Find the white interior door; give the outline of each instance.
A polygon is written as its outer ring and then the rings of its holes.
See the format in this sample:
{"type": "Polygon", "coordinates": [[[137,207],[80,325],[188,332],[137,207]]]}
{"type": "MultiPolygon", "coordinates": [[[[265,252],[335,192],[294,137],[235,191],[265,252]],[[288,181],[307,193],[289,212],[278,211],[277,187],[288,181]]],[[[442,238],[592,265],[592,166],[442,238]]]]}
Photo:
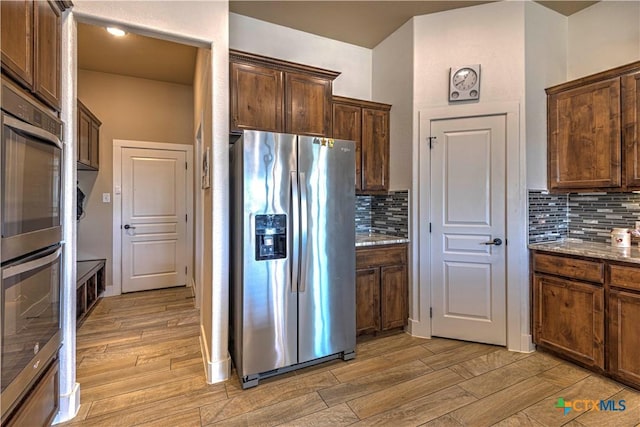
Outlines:
{"type": "Polygon", "coordinates": [[[187,279],[188,252],[187,247],[187,186],[186,153],[182,151],[132,148],[122,148],[122,203],[121,207],[122,223],[122,292],[130,292],[186,285],[187,279]]]}
{"type": "Polygon", "coordinates": [[[505,190],[506,117],[501,115],[431,121],[431,137],[435,137],[431,152],[431,177],[432,195],[430,205],[431,239],[432,335],[500,345],[506,345],[506,291],[505,190]]]}

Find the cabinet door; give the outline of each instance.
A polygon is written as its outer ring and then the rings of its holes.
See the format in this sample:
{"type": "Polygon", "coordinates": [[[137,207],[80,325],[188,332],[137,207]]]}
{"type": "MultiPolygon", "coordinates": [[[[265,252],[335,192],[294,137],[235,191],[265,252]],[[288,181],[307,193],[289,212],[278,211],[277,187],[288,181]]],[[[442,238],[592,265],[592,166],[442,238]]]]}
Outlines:
{"type": "Polygon", "coordinates": [[[0,36],[1,59],[3,72],[5,72],[31,89],[33,82],[33,36],[32,32],[33,16],[33,2],[30,0],[22,1],[0,1],[0,17],[1,21],[0,36]]]}
{"type": "Polygon", "coordinates": [[[640,386],[640,358],[637,353],[640,346],[640,335],[637,330],[640,323],[640,294],[626,292],[613,289],[609,292],[608,305],[608,369],[611,374],[622,381],[635,385],[636,387],[640,386]]]}
{"type": "Polygon", "coordinates": [[[283,103],[283,80],[281,71],[257,65],[248,64],[230,63],[230,126],[231,130],[254,129],[275,132],[282,132],[284,128],[283,103]]]}
{"type": "Polygon", "coordinates": [[[381,329],[385,330],[393,328],[405,326],[408,322],[407,299],[408,288],[407,279],[407,265],[398,265],[396,266],[381,267],[381,329]]]}
{"type": "Polygon", "coordinates": [[[310,135],[315,136],[329,136],[332,130],[331,121],[331,110],[332,82],[328,79],[290,72],[286,72],[285,77],[285,103],[286,107],[285,128],[286,133],[310,135]]]}
{"type": "Polygon", "coordinates": [[[625,150],[625,165],[626,185],[631,190],[635,190],[640,189],[640,72],[622,77],[623,138],[625,150]]]}
{"type": "Polygon", "coordinates": [[[621,186],[620,78],[614,78],[548,96],[548,182],[550,189],[582,189],[613,188],[621,186]]]}
{"type": "Polygon", "coordinates": [[[361,334],[375,332],[380,330],[380,268],[356,269],[356,334],[361,334]]]}
{"type": "Polygon", "coordinates": [[[389,112],[374,109],[362,108],[362,190],[387,190],[389,169],[388,161],[389,157],[389,112]]]}
{"type": "Polygon", "coordinates": [[[61,44],[61,14],[59,8],[49,1],[36,1],[34,9],[34,92],[44,101],[55,109],[59,109],[60,103],[60,66],[61,44]]]}
{"type": "Polygon", "coordinates": [[[21,406],[7,423],[7,427],[44,426],[50,426],[59,408],[59,364],[57,359],[45,372],[25,398],[21,406]]]}
{"type": "Polygon", "coordinates": [[[84,109],[78,105],[78,134],[77,161],[82,164],[87,166],[91,165],[90,151],[92,122],[90,117],[84,109]]]}
{"type": "Polygon", "coordinates": [[[600,370],[604,370],[604,289],[600,286],[542,275],[534,275],[534,342],[564,355],[587,366],[600,370]]]}
{"type": "Polygon", "coordinates": [[[356,152],[355,157],[355,166],[356,170],[355,181],[355,190],[361,190],[361,166],[362,162],[361,153],[361,107],[335,103],[333,105],[333,139],[353,140],[355,143],[356,152]]]}
{"type": "Polygon", "coordinates": [[[89,150],[90,165],[97,170],[99,169],[99,124],[92,120],[90,124],[89,150]]]}

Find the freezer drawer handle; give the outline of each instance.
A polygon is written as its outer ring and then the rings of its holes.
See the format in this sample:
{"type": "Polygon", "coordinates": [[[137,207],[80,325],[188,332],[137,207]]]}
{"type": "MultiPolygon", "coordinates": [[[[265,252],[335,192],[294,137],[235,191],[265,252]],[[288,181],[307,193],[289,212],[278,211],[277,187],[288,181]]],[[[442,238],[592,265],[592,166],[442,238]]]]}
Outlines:
{"type": "Polygon", "coordinates": [[[298,283],[299,255],[299,230],[300,226],[299,221],[299,192],[297,172],[291,172],[290,176],[291,202],[293,209],[291,224],[292,234],[292,240],[290,245],[292,254],[291,263],[291,292],[293,293],[297,292],[298,283]]]}

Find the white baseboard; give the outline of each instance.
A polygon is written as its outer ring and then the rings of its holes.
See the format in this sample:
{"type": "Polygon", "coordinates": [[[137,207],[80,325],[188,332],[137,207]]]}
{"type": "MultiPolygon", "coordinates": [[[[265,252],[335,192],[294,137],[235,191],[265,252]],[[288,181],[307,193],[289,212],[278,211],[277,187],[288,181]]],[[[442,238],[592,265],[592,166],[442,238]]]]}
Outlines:
{"type": "Polygon", "coordinates": [[[200,342],[206,378],[206,382],[209,384],[219,383],[229,379],[231,372],[231,359],[229,355],[223,360],[216,361],[212,361],[209,352],[203,328],[201,326],[200,342]]]}
{"type": "Polygon", "coordinates": [[[73,389],[69,394],[65,395],[61,395],[59,399],[59,410],[53,422],[54,425],[68,421],[72,419],[77,415],[80,408],[80,384],[75,382],[73,389]]]}
{"type": "Polygon", "coordinates": [[[430,329],[427,325],[423,324],[416,320],[410,318],[408,322],[407,331],[411,336],[422,338],[431,338],[431,334],[430,329]]]}

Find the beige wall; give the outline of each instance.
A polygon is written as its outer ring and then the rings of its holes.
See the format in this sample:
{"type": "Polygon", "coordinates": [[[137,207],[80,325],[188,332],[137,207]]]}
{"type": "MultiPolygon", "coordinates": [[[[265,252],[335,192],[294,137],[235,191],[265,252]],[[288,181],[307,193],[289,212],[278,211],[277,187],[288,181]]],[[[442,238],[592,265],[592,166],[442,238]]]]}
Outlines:
{"type": "Polygon", "coordinates": [[[188,144],[193,144],[193,95],[192,86],[181,85],[84,70],[78,70],[78,98],[103,122],[100,131],[100,168],[99,172],[87,171],[78,171],[79,186],[86,195],[84,218],[78,222],[77,259],[107,258],[107,294],[112,283],[111,272],[112,244],[112,203],[102,203],[102,193],[109,193],[113,201],[113,187],[112,160],[114,139],[121,139],[188,144]]]}

